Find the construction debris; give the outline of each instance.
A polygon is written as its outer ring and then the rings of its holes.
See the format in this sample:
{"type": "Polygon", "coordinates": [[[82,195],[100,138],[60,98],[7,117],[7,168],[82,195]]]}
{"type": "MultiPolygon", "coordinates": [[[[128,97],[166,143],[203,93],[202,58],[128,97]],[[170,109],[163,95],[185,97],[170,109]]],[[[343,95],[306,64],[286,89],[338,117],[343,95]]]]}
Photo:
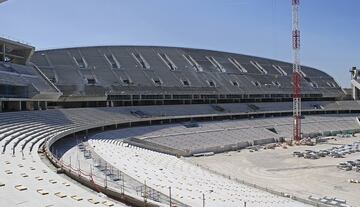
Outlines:
{"type": "Polygon", "coordinates": [[[354,170],[356,172],[360,172],[360,159],[358,159],[354,161],[348,161],[339,163],[337,166],[338,168],[342,170],[349,171],[354,170]]]}
{"type": "Polygon", "coordinates": [[[360,180],[353,179],[349,179],[348,181],[349,183],[360,184],[360,180]]]}
{"type": "Polygon", "coordinates": [[[306,159],[318,159],[321,157],[327,157],[325,156],[336,158],[343,158],[346,156],[345,155],[354,153],[359,152],[360,152],[360,142],[355,142],[352,144],[343,145],[339,147],[334,147],[330,149],[320,150],[316,151],[310,150],[305,150],[305,152],[293,152],[293,156],[299,157],[303,157],[306,159]]]}
{"type": "Polygon", "coordinates": [[[351,207],[350,205],[346,204],[346,200],[338,198],[329,197],[327,196],[323,197],[309,196],[308,199],[320,203],[326,204],[331,206],[344,207],[351,207]]]}

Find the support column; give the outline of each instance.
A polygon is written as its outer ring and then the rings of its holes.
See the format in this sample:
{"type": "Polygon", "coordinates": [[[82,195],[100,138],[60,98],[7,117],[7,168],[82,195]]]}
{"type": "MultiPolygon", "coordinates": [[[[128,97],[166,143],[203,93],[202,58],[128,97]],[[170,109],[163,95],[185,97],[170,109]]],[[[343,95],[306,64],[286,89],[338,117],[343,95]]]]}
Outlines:
{"type": "Polygon", "coordinates": [[[3,110],[3,104],[1,100],[0,102],[0,112],[4,111],[3,110]]]}
{"type": "Polygon", "coordinates": [[[5,61],[6,54],[5,53],[6,49],[5,42],[2,46],[3,60],[4,63],[5,61]]]}
{"type": "Polygon", "coordinates": [[[47,103],[48,102],[44,101],[40,103],[41,110],[47,110],[47,103]]]}
{"type": "Polygon", "coordinates": [[[359,71],[356,67],[352,67],[351,71],[350,69],[351,76],[351,80],[352,84],[351,83],[352,89],[352,97],[354,100],[358,100],[359,98],[359,91],[357,87],[355,85],[357,78],[358,80],[359,71]]]}
{"type": "Polygon", "coordinates": [[[27,101],[25,103],[25,110],[29,111],[33,111],[35,108],[35,104],[33,103],[35,102],[27,101]]]}
{"type": "Polygon", "coordinates": [[[33,101],[34,109],[35,110],[39,110],[40,107],[39,102],[40,101],[35,101],[34,103],[33,101]]]}
{"type": "Polygon", "coordinates": [[[359,91],[356,86],[352,85],[352,96],[353,100],[359,100],[359,91]]]}

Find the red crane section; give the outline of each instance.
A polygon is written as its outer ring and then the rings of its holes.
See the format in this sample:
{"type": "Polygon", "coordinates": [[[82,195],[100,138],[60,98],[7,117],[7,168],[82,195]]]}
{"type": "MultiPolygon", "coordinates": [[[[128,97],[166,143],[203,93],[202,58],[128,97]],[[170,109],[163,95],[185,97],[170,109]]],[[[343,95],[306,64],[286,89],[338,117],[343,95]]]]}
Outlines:
{"type": "Polygon", "coordinates": [[[293,140],[298,143],[301,139],[301,77],[300,54],[300,38],[299,15],[299,10],[300,0],[292,0],[292,37],[293,59],[293,66],[292,85],[293,107],[293,140]]]}

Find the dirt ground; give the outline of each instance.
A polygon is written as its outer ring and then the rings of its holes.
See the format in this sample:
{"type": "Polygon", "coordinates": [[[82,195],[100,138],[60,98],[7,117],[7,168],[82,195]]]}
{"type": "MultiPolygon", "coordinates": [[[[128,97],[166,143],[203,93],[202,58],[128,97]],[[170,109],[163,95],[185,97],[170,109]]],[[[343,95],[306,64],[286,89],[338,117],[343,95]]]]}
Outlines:
{"type": "Polygon", "coordinates": [[[351,144],[356,141],[360,141],[360,134],[356,137],[348,138],[338,138],[334,140],[314,146],[292,146],[287,149],[280,148],[263,150],[255,152],[250,152],[247,148],[238,152],[232,152],[217,154],[213,156],[205,157],[201,157],[183,158],[190,162],[229,176],[244,180],[251,183],[304,198],[308,198],[309,195],[320,197],[326,196],[339,198],[347,200],[349,205],[360,207],[360,184],[349,183],[347,179],[355,179],[360,180],[360,172],[339,170],[336,166],[339,162],[344,162],[351,160],[360,159],[360,152],[346,155],[345,158],[322,157],[315,160],[293,157],[292,152],[297,151],[327,149],[344,144],[351,144]]]}

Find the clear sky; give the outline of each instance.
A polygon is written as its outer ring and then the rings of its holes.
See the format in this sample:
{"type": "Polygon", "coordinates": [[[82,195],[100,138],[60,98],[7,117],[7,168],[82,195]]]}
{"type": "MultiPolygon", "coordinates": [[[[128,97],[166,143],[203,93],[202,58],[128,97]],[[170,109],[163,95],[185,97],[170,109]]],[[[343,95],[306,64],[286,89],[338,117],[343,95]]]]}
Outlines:
{"type": "MultiPolygon", "coordinates": [[[[10,0],[0,5],[0,35],[27,42],[39,49],[100,45],[150,45],[173,46],[212,49],[264,57],[287,61],[292,61],[291,44],[291,0],[55,0],[10,0]]],[[[360,11],[360,0],[301,0],[300,14],[301,18],[301,33],[302,37],[301,60],[302,64],[318,68],[325,71],[334,77],[344,87],[349,87],[350,83],[349,69],[353,66],[360,66],[360,11]]]]}

